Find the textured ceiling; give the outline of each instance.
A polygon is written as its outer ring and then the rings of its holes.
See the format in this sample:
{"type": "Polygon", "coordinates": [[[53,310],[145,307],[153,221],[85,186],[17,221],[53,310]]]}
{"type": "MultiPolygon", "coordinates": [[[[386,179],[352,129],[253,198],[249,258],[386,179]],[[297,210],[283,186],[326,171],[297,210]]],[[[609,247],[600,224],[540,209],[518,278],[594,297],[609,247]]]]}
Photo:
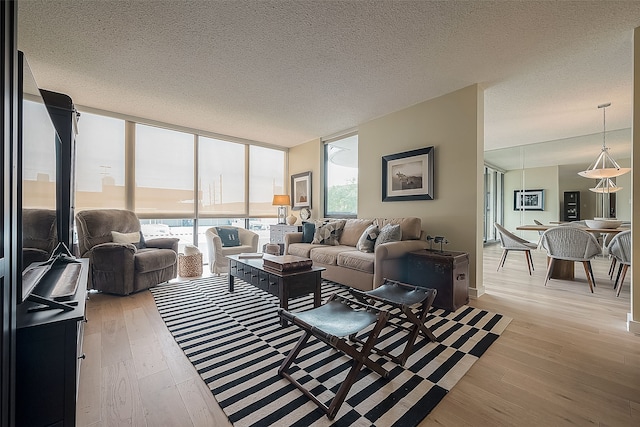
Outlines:
{"type": "Polygon", "coordinates": [[[473,2],[457,1],[190,1],[19,1],[18,47],[26,53],[40,87],[69,94],[76,104],[191,128],[284,146],[292,146],[347,129],[375,118],[476,83],[485,88],[485,149],[561,139],[602,132],[602,116],[597,104],[613,102],[607,113],[607,129],[622,129],[631,127],[632,97],[632,31],[640,22],[640,2],[588,1],[473,2]]]}

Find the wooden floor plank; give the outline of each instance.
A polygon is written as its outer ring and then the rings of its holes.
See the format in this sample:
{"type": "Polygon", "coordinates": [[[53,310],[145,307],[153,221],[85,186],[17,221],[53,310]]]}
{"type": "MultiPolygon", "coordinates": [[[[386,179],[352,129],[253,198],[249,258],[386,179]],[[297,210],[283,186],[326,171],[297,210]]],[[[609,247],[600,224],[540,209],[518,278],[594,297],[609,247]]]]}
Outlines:
{"type": "Polygon", "coordinates": [[[219,406],[213,395],[201,378],[197,375],[192,378],[178,384],[178,389],[186,406],[190,417],[194,427],[205,427],[214,426],[219,427],[232,426],[219,406]]]}
{"type": "MultiPolygon", "coordinates": [[[[143,407],[135,367],[132,360],[127,360],[108,365],[103,367],[102,384],[102,422],[107,425],[126,425],[140,427],[145,427],[148,425],[146,421],[144,408],[143,407]]],[[[155,424],[149,424],[150,427],[155,424]]]]}
{"type": "Polygon", "coordinates": [[[168,369],[145,377],[139,380],[140,393],[145,412],[145,418],[149,426],[180,427],[185,427],[192,426],[189,415],[176,385],[168,369]]]}

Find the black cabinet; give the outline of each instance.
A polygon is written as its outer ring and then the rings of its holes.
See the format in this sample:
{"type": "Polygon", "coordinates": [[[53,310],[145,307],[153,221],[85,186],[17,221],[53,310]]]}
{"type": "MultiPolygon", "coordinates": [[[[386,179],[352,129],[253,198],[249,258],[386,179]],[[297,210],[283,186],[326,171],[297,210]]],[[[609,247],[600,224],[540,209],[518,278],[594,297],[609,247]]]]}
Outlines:
{"type": "Polygon", "coordinates": [[[580,191],[568,191],[564,192],[563,207],[563,211],[562,220],[567,222],[580,220],[580,191]]]}
{"type": "Polygon", "coordinates": [[[452,311],[456,310],[469,301],[468,292],[469,270],[469,258],[467,253],[463,252],[423,250],[407,253],[407,274],[406,283],[427,288],[433,288],[437,290],[437,294],[433,304],[434,307],[452,311]]]}
{"type": "MultiPolygon", "coordinates": [[[[18,305],[16,315],[17,322],[16,343],[16,426],[76,426],[76,403],[80,364],[82,360],[82,339],[84,325],[88,259],[83,259],[79,285],[74,298],[64,302],[73,306],[73,310],[64,312],[59,309],[32,311],[39,304],[28,301],[18,305]]],[[[34,293],[46,295],[56,278],[55,276],[46,279],[34,289],[34,293]]]]}

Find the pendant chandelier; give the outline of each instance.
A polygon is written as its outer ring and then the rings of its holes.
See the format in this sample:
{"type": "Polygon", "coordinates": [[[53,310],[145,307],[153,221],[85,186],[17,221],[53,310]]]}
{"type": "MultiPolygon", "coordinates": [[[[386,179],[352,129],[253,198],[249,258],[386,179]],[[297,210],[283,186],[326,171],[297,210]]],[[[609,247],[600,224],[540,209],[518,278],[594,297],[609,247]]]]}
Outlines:
{"type": "Polygon", "coordinates": [[[589,188],[590,191],[597,193],[613,193],[622,190],[622,187],[618,187],[610,178],[602,178],[594,188],[589,188]]]}
{"type": "MultiPolygon", "coordinates": [[[[626,173],[630,172],[631,168],[623,168],[613,159],[609,153],[609,148],[606,147],[606,108],[610,106],[611,102],[603,104],[597,106],[603,109],[603,142],[601,152],[595,161],[585,170],[577,173],[581,176],[588,178],[601,179],[601,182],[594,188],[610,188],[609,183],[611,181],[603,181],[610,178],[620,176],[626,173]]],[[[610,191],[597,191],[591,188],[591,191],[600,192],[611,192],[618,191],[622,187],[614,187],[619,189],[618,190],[610,191]]]]}

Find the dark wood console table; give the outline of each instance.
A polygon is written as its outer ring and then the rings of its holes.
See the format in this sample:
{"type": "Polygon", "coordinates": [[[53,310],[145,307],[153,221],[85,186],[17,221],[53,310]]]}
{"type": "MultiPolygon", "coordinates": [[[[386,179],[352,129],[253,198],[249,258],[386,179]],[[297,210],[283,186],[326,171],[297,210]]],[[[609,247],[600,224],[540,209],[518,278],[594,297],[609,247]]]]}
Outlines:
{"type": "Polygon", "coordinates": [[[469,260],[468,253],[460,252],[429,250],[421,250],[408,253],[406,258],[407,266],[407,272],[406,283],[427,288],[433,288],[437,290],[437,294],[432,306],[443,309],[453,311],[468,303],[469,260]]]}
{"type": "MultiPolygon", "coordinates": [[[[27,301],[17,306],[16,315],[17,324],[16,341],[16,426],[76,426],[76,403],[80,368],[80,364],[84,356],[82,352],[82,341],[85,316],[85,307],[88,270],[88,259],[80,259],[81,265],[79,284],[74,297],[67,301],[73,308],[68,311],[53,309],[38,311],[29,311],[39,307],[37,303],[27,301]]],[[[54,271],[52,275],[47,275],[35,288],[34,293],[47,296],[58,276],[54,271]]]]}
{"type": "MultiPolygon", "coordinates": [[[[288,311],[288,302],[290,298],[306,295],[312,293],[314,297],[314,307],[319,307],[321,303],[321,272],[326,269],[322,267],[312,267],[308,269],[285,272],[278,272],[264,267],[262,258],[241,258],[237,255],[229,255],[229,271],[228,280],[230,293],[234,291],[234,276],[279,298],[280,307],[288,311]]],[[[280,321],[284,327],[288,323],[284,320],[280,321]]]]}

